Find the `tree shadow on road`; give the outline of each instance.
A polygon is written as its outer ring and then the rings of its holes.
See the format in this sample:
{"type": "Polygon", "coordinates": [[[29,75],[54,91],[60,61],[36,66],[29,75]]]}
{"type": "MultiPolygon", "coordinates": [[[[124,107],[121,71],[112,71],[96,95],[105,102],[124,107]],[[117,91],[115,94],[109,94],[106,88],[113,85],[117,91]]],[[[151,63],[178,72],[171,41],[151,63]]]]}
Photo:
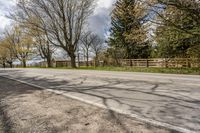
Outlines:
{"type": "Polygon", "coordinates": [[[78,77],[75,80],[79,79],[78,82],[74,82],[71,80],[60,79],[44,77],[39,76],[29,77],[18,71],[14,71],[10,73],[16,73],[15,78],[24,81],[54,90],[62,91],[62,93],[77,94],[81,94],[81,96],[88,96],[95,99],[95,98],[99,99],[99,103],[103,104],[110,112],[110,118],[115,119],[124,130],[128,132],[127,128],[116,116],[115,112],[112,111],[111,103],[116,103],[118,108],[125,106],[129,113],[137,115],[144,118],[151,119],[162,122],[171,124],[177,126],[182,126],[182,127],[197,131],[200,131],[200,126],[195,126],[200,124],[200,100],[184,95],[175,89],[173,90],[162,92],[160,88],[169,85],[164,83],[160,84],[152,82],[128,80],[124,80],[104,78],[98,78],[95,80],[100,80],[105,83],[101,85],[87,84],[87,81],[92,79],[86,76],[78,77]],[[121,86],[119,86],[123,84],[128,86],[124,88],[121,86]],[[144,89],[140,85],[145,85],[144,89]]]}

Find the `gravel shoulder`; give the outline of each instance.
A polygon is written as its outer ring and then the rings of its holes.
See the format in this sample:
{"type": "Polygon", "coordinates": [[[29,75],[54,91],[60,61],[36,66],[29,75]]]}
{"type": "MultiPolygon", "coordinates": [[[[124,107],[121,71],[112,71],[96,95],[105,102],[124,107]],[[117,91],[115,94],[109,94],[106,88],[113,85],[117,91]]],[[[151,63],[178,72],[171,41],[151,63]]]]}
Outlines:
{"type": "Polygon", "coordinates": [[[31,86],[14,81],[3,78],[0,78],[0,132],[16,132],[25,133],[29,132],[48,133],[57,133],[55,132],[63,133],[67,132],[68,133],[111,133],[115,132],[120,133],[165,133],[174,132],[163,128],[147,124],[136,120],[125,115],[118,114],[114,112],[90,105],[59,95],[43,90],[38,89],[31,86]]]}

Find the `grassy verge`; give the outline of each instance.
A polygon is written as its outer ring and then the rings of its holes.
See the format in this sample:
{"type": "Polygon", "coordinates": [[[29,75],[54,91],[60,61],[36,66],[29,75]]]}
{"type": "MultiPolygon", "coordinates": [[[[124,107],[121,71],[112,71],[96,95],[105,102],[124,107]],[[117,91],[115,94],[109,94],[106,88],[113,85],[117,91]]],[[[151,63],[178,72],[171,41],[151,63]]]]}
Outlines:
{"type": "MultiPolygon", "coordinates": [[[[132,72],[138,72],[153,73],[157,73],[174,74],[185,74],[196,75],[200,75],[200,68],[154,68],[138,67],[114,67],[108,66],[110,67],[81,67],[76,69],[81,70],[91,70],[108,71],[115,71],[132,72]]],[[[64,67],[60,67],[56,68],[52,68],[55,69],[72,69],[74,68],[64,67]]],[[[30,68],[40,68],[38,67],[27,67],[30,68]]]]}
{"type": "Polygon", "coordinates": [[[153,68],[137,67],[99,67],[95,68],[93,67],[89,68],[84,67],[79,69],[83,69],[98,70],[113,71],[118,71],[133,72],[140,72],[155,73],[162,73],[177,74],[191,74],[200,75],[200,68],[153,68]]]}

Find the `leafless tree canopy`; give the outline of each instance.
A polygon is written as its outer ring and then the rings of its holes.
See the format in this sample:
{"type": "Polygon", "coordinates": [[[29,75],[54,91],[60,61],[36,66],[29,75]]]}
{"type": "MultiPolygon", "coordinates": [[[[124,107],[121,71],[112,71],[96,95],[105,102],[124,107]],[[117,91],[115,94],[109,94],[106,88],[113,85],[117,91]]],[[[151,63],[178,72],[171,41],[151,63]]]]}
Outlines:
{"type": "Polygon", "coordinates": [[[21,27],[16,26],[10,31],[6,31],[5,33],[5,37],[7,44],[7,49],[8,47],[10,51],[13,55],[14,56],[19,60],[22,62],[24,68],[25,66],[26,68],[26,62],[29,56],[29,55],[32,51],[33,38],[32,37],[28,35],[26,31],[23,30],[26,30],[21,28],[21,27]]]}
{"type": "Polygon", "coordinates": [[[48,67],[52,67],[52,59],[53,59],[52,57],[56,49],[54,45],[51,44],[47,38],[48,38],[47,36],[49,35],[45,34],[47,32],[42,32],[38,30],[34,30],[33,32],[32,30],[32,35],[34,38],[34,46],[35,46],[37,50],[36,54],[37,53],[39,54],[41,58],[45,59],[47,62],[48,67]]]}
{"type": "Polygon", "coordinates": [[[93,41],[91,45],[92,51],[95,55],[95,66],[98,66],[98,62],[100,53],[105,49],[104,42],[104,40],[100,37],[97,35],[93,35],[93,41]]]}
{"type": "Polygon", "coordinates": [[[58,47],[60,47],[66,51],[71,58],[71,65],[72,67],[76,67],[75,63],[76,57],[75,52],[78,46],[84,25],[87,21],[87,19],[91,13],[92,13],[94,0],[30,0],[32,1],[21,0],[18,4],[18,10],[16,14],[15,12],[15,19],[21,22],[25,22],[31,24],[31,25],[36,27],[47,32],[49,41],[53,44],[58,47]]]}
{"type": "Polygon", "coordinates": [[[92,49],[93,42],[94,44],[97,38],[97,35],[94,34],[90,31],[86,31],[88,32],[84,32],[84,34],[81,38],[81,49],[83,50],[84,54],[84,55],[86,58],[86,66],[89,66],[89,58],[90,52],[93,52],[91,51],[92,49]]]}

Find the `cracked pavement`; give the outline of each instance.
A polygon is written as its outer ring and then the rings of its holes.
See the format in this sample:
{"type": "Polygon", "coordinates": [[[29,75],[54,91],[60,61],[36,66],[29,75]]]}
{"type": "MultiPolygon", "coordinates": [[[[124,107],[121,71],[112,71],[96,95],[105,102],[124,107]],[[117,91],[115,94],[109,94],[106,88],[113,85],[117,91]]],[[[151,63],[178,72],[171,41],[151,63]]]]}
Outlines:
{"type": "Polygon", "coordinates": [[[98,71],[82,70],[67,70],[45,69],[5,69],[7,70],[0,69],[0,75],[12,78],[23,81],[53,90],[68,95],[84,100],[87,102],[91,102],[109,109],[115,110],[122,113],[127,114],[134,116],[143,120],[156,121],[162,123],[171,125],[175,127],[186,129],[186,131],[196,132],[200,132],[200,76],[186,75],[182,75],[139,73],[117,72],[98,71]]]}

